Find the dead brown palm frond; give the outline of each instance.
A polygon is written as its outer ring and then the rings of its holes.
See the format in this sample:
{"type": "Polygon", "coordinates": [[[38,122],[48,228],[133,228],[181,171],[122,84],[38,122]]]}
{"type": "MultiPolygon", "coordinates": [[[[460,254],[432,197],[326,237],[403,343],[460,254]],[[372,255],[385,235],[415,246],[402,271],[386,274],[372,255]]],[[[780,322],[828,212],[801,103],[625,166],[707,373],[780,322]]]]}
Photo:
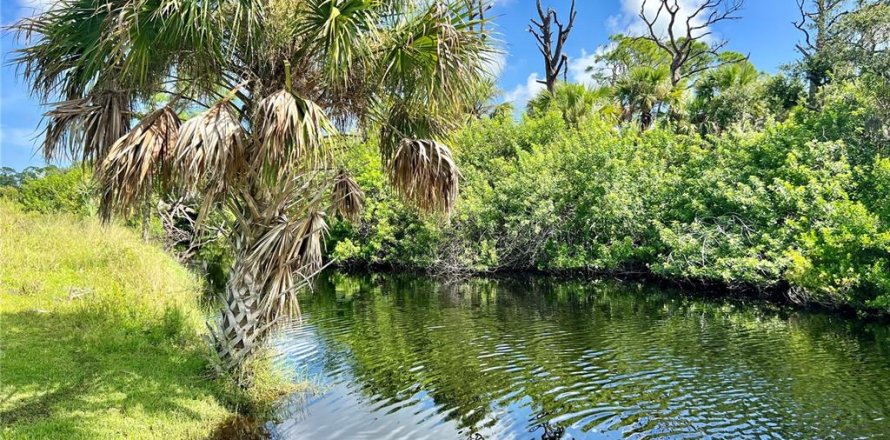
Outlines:
{"type": "Polygon", "coordinates": [[[63,152],[71,157],[81,157],[84,162],[100,164],[110,146],[128,132],[130,116],[128,97],[123,93],[114,91],[100,91],[83,98],[58,102],[44,116],[49,119],[46,127],[43,148],[44,158],[48,161],[58,158],[63,152]]]}
{"type": "Polygon", "coordinates": [[[261,314],[271,322],[297,306],[296,295],[298,290],[306,285],[309,278],[316,274],[322,267],[322,237],[328,228],[323,213],[312,210],[302,219],[289,219],[283,216],[259,238],[244,260],[253,274],[256,285],[263,288],[256,290],[262,293],[259,303],[261,314]]]}
{"type": "Polygon", "coordinates": [[[111,147],[107,155],[98,168],[97,176],[104,191],[101,201],[100,212],[104,220],[110,219],[113,209],[125,215],[129,214],[139,201],[143,200],[151,194],[152,187],[158,178],[164,178],[165,163],[169,162],[171,151],[177,141],[180,122],[178,117],[171,107],[167,106],[148,115],[131,131],[117,140],[111,147]]]}
{"type": "Polygon", "coordinates": [[[191,190],[201,189],[209,199],[225,190],[227,184],[235,182],[245,157],[247,144],[243,128],[229,107],[228,101],[224,101],[182,124],[175,148],[174,158],[175,168],[182,183],[191,190]]]}
{"type": "Polygon", "coordinates": [[[330,132],[332,127],[321,108],[310,100],[298,97],[285,90],[281,90],[270,95],[258,103],[256,113],[256,127],[257,141],[254,152],[255,166],[260,167],[267,165],[286,169],[303,164],[315,164],[326,158],[323,139],[326,132],[330,132]]]}
{"type": "Polygon", "coordinates": [[[454,205],[458,192],[458,182],[460,174],[449,149],[445,145],[429,140],[406,139],[401,141],[391,162],[388,171],[391,182],[401,196],[422,210],[429,212],[450,212],[454,205]]]}
{"type": "Polygon", "coordinates": [[[332,205],[339,216],[355,224],[359,222],[364,202],[364,194],[359,186],[350,173],[344,170],[340,170],[335,178],[332,193],[332,205]]]}

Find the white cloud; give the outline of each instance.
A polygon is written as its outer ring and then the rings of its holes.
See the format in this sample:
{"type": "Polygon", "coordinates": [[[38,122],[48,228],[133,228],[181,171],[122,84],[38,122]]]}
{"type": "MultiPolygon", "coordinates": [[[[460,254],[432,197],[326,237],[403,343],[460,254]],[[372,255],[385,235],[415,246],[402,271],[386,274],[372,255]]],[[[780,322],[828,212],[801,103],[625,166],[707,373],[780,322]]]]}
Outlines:
{"type": "Polygon", "coordinates": [[[602,62],[597,62],[596,58],[604,54],[613,48],[615,44],[611,43],[610,44],[598,46],[592,54],[583,49],[580,57],[569,59],[568,70],[569,76],[572,82],[584,84],[590,87],[598,86],[592,76],[595,73],[605,73],[606,66],[602,62]],[[589,72],[588,68],[593,68],[589,72]]]}
{"type": "Polygon", "coordinates": [[[58,3],[58,0],[18,0],[17,4],[18,8],[18,17],[30,17],[39,14],[48,10],[58,3]]]}
{"type": "Polygon", "coordinates": [[[495,53],[494,53],[487,59],[483,61],[483,70],[494,79],[498,79],[503,72],[506,65],[507,55],[505,51],[500,51],[495,53]]]}
{"type": "Polygon", "coordinates": [[[516,110],[519,111],[523,110],[529,100],[541,91],[545,89],[545,85],[538,82],[539,78],[537,73],[532,73],[527,79],[526,83],[518,85],[513,89],[504,94],[505,100],[507,102],[512,102],[516,110]]]}
{"type": "MultiPolygon", "coordinates": [[[[643,5],[645,1],[645,15],[650,19],[654,19],[661,4],[659,0],[621,0],[621,13],[609,18],[608,24],[613,32],[631,35],[641,35],[648,32],[646,25],[639,16],[643,5]]],[[[687,18],[694,13],[699,6],[703,4],[705,0],[676,0],[680,9],[673,27],[674,32],[678,37],[687,33],[687,18]]],[[[662,11],[654,25],[655,32],[659,35],[666,35],[669,24],[669,15],[666,11],[662,11]]],[[[704,11],[690,21],[690,26],[697,27],[703,25],[708,14],[704,11]]],[[[709,27],[694,30],[694,36],[700,36],[712,31],[709,27]]],[[[703,38],[707,41],[713,39],[711,34],[703,38]]]]}

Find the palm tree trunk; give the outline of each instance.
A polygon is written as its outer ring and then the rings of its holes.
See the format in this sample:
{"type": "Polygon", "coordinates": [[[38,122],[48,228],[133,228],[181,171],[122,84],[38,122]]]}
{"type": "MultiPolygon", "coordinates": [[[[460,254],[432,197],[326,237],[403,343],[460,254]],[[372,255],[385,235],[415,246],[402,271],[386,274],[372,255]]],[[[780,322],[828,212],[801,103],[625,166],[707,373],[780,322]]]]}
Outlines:
{"type": "Polygon", "coordinates": [[[141,211],[142,217],[141,221],[142,235],[142,239],[144,242],[148,242],[150,237],[149,228],[151,208],[151,203],[149,198],[143,204],[141,211]]]}
{"type": "Polygon", "coordinates": [[[651,125],[653,121],[651,109],[644,108],[641,112],[640,119],[640,132],[647,130],[651,125]]]}
{"type": "MultiPolygon", "coordinates": [[[[219,363],[217,367],[220,372],[237,376],[242,374],[241,367],[243,362],[257,349],[260,344],[264,326],[260,318],[257,305],[257,297],[251,274],[246,271],[238,259],[231,270],[229,279],[226,285],[226,294],[221,316],[216,329],[211,328],[211,342],[216,352],[219,363]]],[[[239,252],[239,256],[245,253],[239,252]]]]}

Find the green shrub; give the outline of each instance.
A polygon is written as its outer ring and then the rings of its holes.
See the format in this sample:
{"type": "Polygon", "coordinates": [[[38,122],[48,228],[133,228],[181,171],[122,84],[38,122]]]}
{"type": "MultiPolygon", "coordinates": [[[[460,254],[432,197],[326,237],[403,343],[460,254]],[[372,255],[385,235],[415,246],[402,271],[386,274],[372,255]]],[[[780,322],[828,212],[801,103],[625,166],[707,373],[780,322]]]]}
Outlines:
{"type": "Polygon", "coordinates": [[[17,201],[19,197],[19,191],[16,187],[10,186],[0,186],[0,200],[17,201]]]}
{"type": "MultiPolygon", "coordinates": [[[[862,150],[847,143],[857,138],[841,131],[832,140],[821,133],[825,120],[798,108],[795,119],[771,124],[759,133],[734,132],[715,137],[678,135],[668,129],[621,129],[592,118],[570,130],[556,111],[518,122],[502,118],[477,120],[450,141],[463,175],[460,200],[451,218],[424,217],[399,202],[388,190],[377,158],[370,146],[357,146],[349,163],[368,194],[368,207],[358,227],[335,222],[329,250],[338,261],[417,267],[436,270],[583,269],[618,271],[646,271],[670,278],[718,282],[731,287],[783,288],[794,300],[890,310],[888,223],[890,161],[878,157],[867,163],[861,156],[862,150]]],[[[856,124],[843,123],[838,130],[853,130],[856,124]]],[[[847,118],[838,109],[834,119],[847,118]]]]}
{"type": "Polygon", "coordinates": [[[79,166],[75,166],[67,170],[49,169],[41,175],[25,179],[22,183],[19,191],[18,200],[25,210],[43,213],[70,213],[85,216],[95,213],[96,205],[93,197],[94,191],[91,181],[91,175],[89,171],[79,166]]]}

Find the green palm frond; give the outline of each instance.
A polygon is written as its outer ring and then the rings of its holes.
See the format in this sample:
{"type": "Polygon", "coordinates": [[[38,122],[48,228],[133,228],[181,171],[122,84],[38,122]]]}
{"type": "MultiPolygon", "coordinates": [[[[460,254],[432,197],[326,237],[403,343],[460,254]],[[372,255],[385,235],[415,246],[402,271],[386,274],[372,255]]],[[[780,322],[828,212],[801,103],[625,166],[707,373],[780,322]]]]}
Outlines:
{"type": "Polygon", "coordinates": [[[100,76],[112,77],[115,64],[111,62],[114,45],[108,38],[109,23],[120,14],[128,2],[124,0],[62,0],[56,6],[41,14],[23,19],[12,26],[19,36],[28,42],[25,47],[16,51],[17,55],[14,60],[23,70],[23,76],[32,86],[32,90],[45,101],[53,96],[60,95],[69,100],[84,98],[100,76]]]}
{"type": "Polygon", "coordinates": [[[380,18],[378,13],[381,8],[379,2],[366,0],[310,0],[303,3],[304,13],[300,14],[296,27],[296,37],[308,43],[303,50],[318,52],[324,64],[324,70],[331,84],[338,87],[345,87],[351,78],[349,74],[357,63],[365,63],[370,53],[372,42],[380,39],[376,34],[376,27],[380,18]]]}
{"type": "Polygon", "coordinates": [[[433,2],[417,13],[405,15],[380,43],[381,57],[379,61],[378,74],[389,91],[402,95],[406,101],[417,101],[431,111],[440,112],[462,107],[468,101],[472,99],[474,84],[485,77],[485,65],[495,53],[477,29],[481,20],[472,18],[472,12],[464,0],[445,2],[433,2]]]}
{"type": "Polygon", "coordinates": [[[190,80],[187,86],[208,92],[217,84],[222,70],[225,66],[226,27],[232,28],[228,32],[237,32],[240,28],[235,21],[227,19],[226,15],[233,9],[228,1],[180,0],[131,0],[116,18],[107,38],[116,43],[113,60],[121,69],[127,85],[138,90],[148,90],[160,84],[174,67],[179,75],[190,80]]]}

